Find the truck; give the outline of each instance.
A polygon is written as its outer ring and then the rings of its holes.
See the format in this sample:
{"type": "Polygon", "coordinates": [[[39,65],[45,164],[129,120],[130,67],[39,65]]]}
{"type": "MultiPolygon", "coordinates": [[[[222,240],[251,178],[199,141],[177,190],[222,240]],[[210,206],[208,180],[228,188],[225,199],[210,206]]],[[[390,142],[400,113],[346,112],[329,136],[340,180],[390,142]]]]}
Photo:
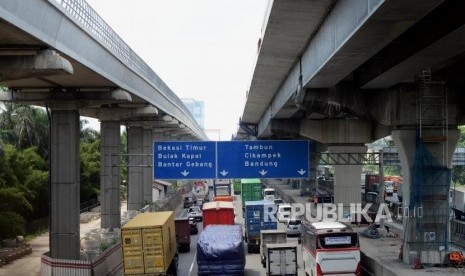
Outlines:
{"type": "Polygon", "coordinates": [[[228,179],[219,179],[214,181],[214,196],[227,196],[231,195],[231,181],[228,179]]]}
{"type": "Polygon", "coordinates": [[[233,225],[235,216],[234,213],[234,207],[232,202],[217,201],[215,202],[209,202],[204,204],[203,209],[203,225],[204,229],[209,225],[233,225]]]}
{"type": "Polygon", "coordinates": [[[123,255],[123,259],[124,275],[130,275],[155,274],[158,275],[177,275],[177,257],[174,212],[170,211],[162,212],[150,212],[138,214],[121,228],[121,240],[123,255]]]}
{"type": "Polygon", "coordinates": [[[465,188],[460,187],[460,188],[455,187],[457,188],[451,190],[451,198],[452,202],[451,205],[453,212],[454,210],[455,217],[456,219],[461,220],[465,220],[465,188]]]}
{"type": "Polygon", "coordinates": [[[266,275],[270,276],[279,275],[284,275],[289,276],[293,275],[297,276],[297,244],[293,243],[278,243],[276,244],[270,243],[267,244],[266,269],[266,275]]]}
{"type": "Polygon", "coordinates": [[[232,180],[234,193],[236,195],[240,195],[241,193],[241,179],[234,179],[232,180]]]}
{"type": "Polygon", "coordinates": [[[260,179],[241,179],[241,193],[242,205],[243,215],[245,218],[245,202],[248,201],[258,201],[263,199],[263,187],[261,182],[260,179]]]}
{"type": "Polygon", "coordinates": [[[217,202],[215,201],[218,201],[233,202],[233,197],[231,196],[215,196],[213,200],[213,201],[217,202]]]}
{"type": "Polygon", "coordinates": [[[276,200],[276,192],[274,188],[265,188],[263,191],[264,198],[265,200],[274,201],[275,198],[276,200]]]}
{"type": "Polygon", "coordinates": [[[260,252],[261,262],[264,268],[265,266],[266,268],[267,250],[267,244],[269,244],[286,243],[287,239],[287,236],[286,231],[282,230],[261,230],[260,233],[261,244],[260,248],[260,252]]]}
{"type": "Polygon", "coordinates": [[[261,239],[260,232],[263,230],[277,230],[277,223],[276,219],[274,215],[276,209],[276,205],[271,201],[267,201],[261,200],[259,201],[246,201],[245,206],[245,239],[247,243],[247,247],[248,253],[256,252],[260,252],[260,245],[261,239]]]}
{"type": "Polygon", "coordinates": [[[192,182],[192,194],[195,198],[197,200],[203,200],[206,198],[208,198],[209,191],[208,184],[206,180],[197,180],[192,182]]]}
{"type": "Polygon", "coordinates": [[[243,275],[246,261],[245,256],[243,240],[242,225],[209,225],[200,235],[197,244],[197,255],[198,275],[243,275]]]}
{"type": "Polygon", "coordinates": [[[178,251],[179,252],[189,252],[190,250],[190,246],[191,242],[190,233],[191,228],[188,217],[186,216],[184,217],[175,218],[175,228],[176,240],[178,251]]]}

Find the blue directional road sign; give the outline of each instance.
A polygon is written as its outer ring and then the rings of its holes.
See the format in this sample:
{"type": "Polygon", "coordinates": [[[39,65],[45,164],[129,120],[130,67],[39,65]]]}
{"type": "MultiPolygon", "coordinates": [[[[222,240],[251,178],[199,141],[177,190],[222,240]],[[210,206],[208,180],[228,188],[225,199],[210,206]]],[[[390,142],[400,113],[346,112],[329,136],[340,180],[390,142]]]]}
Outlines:
{"type": "Polygon", "coordinates": [[[308,178],[309,162],[309,146],[308,141],[296,141],[239,141],[217,142],[217,178],[308,178]]]}
{"type": "Polygon", "coordinates": [[[159,179],[192,179],[215,178],[216,170],[216,143],[212,141],[207,141],[203,142],[197,141],[188,142],[182,141],[177,142],[173,141],[168,142],[154,142],[154,166],[153,177],[159,179]]]}

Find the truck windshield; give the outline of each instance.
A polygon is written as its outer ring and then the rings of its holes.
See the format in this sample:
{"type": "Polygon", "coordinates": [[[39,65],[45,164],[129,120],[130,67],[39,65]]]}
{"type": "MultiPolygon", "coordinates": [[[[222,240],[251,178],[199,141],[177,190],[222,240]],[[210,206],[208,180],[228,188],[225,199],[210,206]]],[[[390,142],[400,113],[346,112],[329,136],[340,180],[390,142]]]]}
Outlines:
{"type": "Polygon", "coordinates": [[[266,195],[275,195],[275,191],[273,190],[265,190],[264,193],[266,195]]]}

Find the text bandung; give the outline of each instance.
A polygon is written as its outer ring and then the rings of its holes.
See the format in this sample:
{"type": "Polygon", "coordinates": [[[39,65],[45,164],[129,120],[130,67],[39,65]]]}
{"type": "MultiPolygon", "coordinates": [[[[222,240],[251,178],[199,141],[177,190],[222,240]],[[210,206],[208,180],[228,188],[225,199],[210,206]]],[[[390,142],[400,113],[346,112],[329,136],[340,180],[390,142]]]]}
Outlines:
{"type": "Polygon", "coordinates": [[[244,164],[245,167],[272,167],[277,168],[278,166],[278,162],[264,161],[255,161],[257,162],[249,161],[245,161],[244,164]]]}

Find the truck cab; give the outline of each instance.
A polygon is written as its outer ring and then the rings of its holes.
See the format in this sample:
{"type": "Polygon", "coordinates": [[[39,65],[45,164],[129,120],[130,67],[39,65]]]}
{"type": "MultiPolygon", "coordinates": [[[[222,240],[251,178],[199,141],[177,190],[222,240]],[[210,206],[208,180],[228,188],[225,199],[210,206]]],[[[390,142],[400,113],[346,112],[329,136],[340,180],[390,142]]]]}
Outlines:
{"type": "Polygon", "coordinates": [[[276,192],[274,188],[265,188],[263,191],[263,196],[264,200],[273,201],[276,197],[276,192]]]}

